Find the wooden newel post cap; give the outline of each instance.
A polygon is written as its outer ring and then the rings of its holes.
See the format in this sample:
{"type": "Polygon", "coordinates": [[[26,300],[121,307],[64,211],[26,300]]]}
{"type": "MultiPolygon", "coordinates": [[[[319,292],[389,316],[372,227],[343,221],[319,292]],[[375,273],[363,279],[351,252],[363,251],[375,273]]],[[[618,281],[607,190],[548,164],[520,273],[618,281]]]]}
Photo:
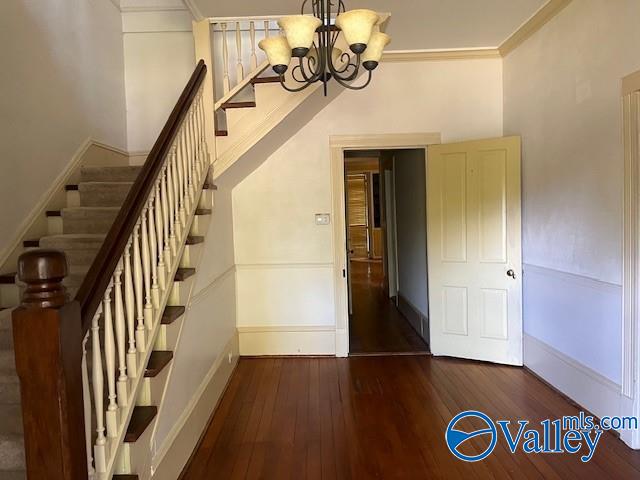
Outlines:
{"type": "Polygon", "coordinates": [[[48,249],[37,249],[23,253],[18,259],[18,279],[27,285],[22,297],[22,306],[28,308],[55,308],[62,307],[66,301],[66,289],[62,283],[68,272],[65,254],[61,251],[48,249]]]}

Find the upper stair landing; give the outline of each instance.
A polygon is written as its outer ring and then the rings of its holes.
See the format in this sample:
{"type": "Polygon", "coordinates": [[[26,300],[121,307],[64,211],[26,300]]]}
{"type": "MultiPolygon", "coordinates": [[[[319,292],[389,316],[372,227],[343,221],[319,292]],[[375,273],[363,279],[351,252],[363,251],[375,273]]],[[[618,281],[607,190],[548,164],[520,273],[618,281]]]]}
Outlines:
{"type": "MultiPolygon", "coordinates": [[[[279,77],[272,71],[264,54],[257,46],[260,39],[281,34],[277,23],[278,17],[211,18],[199,22],[194,29],[197,57],[209,56],[214,69],[216,82],[213,86],[216,97],[213,103],[215,126],[214,142],[216,146],[213,175],[214,179],[221,175],[321,87],[323,83],[317,82],[298,92],[290,92],[281,87],[279,77]],[[229,56],[230,48],[235,55],[229,56]]],[[[285,83],[292,87],[301,86],[292,77],[293,66],[285,73],[285,83]]],[[[345,52],[350,52],[341,34],[335,46],[345,52]]],[[[380,14],[380,26],[383,30],[390,14],[380,14]]],[[[333,91],[342,91],[343,87],[334,81],[330,84],[333,91]]],[[[323,106],[321,101],[313,106],[323,106]]]]}

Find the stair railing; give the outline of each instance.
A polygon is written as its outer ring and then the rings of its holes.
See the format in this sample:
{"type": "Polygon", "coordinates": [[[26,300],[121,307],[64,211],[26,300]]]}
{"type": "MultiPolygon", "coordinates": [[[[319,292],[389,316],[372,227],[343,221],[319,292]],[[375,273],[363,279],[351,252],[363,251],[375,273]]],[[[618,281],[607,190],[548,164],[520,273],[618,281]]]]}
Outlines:
{"type": "Polygon", "coordinates": [[[225,17],[209,18],[214,48],[213,54],[215,77],[220,83],[215,90],[222,93],[217,100],[246,85],[252,74],[262,65],[266,68],[266,56],[258,47],[258,42],[264,38],[280,34],[280,29],[277,24],[278,16],[259,16],[255,17],[225,17]]]}
{"type": "Polygon", "coordinates": [[[16,365],[21,385],[27,471],[29,478],[65,479],[109,478],[122,462],[123,443],[134,407],[139,404],[139,391],[183,250],[209,168],[203,88],[208,67],[200,60],[131,189],[99,252],[73,301],[66,301],[62,281],[66,274],[66,259],[61,252],[36,250],[25,253],[19,261],[19,277],[27,286],[20,307],[13,312],[16,365]]]}

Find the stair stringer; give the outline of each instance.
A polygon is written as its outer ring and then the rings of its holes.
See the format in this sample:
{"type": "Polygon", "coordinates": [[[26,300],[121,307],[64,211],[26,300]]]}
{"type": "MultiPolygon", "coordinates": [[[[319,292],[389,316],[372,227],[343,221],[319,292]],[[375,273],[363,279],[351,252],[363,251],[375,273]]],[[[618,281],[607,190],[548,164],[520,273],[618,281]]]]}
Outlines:
{"type": "MultiPolygon", "coordinates": [[[[206,275],[206,268],[202,268],[207,244],[216,240],[210,229],[214,228],[215,208],[211,215],[207,216],[207,221],[192,226],[190,234],[204,237],[204,242],[192,247],[188,255],[184,254],[179,266],[195,268],[196,272],[189,280],[188,290],[180,292],[180,303],[186,307],[185,312],[171,325],[163,325],[156,339],[154,350],[170,350],[174,352],[174,359],[165,369],[164,377],[161,379],[162,385],[156,393],[149,396],[151,403],[158,406],[158,413],[155,418],[144,450],[138,449],[136,462],[141,468],[135,469],[140,480],[146,480],[159,475],[163,478],[162,472],[156,470],[174,441],[169,435],[161,446],[156,443],[158,428],[160,421],[166,413],[166,400],[175,372],[175,362],[180,350],[188,347],[182,344],[182,339],[186,324],[193,315],[192,308],[194,298],[201,292],[195,290],[199,279],[206,275]],[[193,250],[197,250],[195,256],[193,250]],[[139,457],[144,454],[144,458],[139,457]]],[[[199,208],[211,208],[214,203],[213,192],[210,198],[202,196],[199,208]],[[210,203],[203,205],[203,200],[210,203]]],[[[233,358],[229,357],[230,368],[229,373],[230,378],[238,359],[236,345],[233,349],[233,358]]],[[[211,370],[217,370],[221,363],[227,361],[226,348],[213,365],[211,370]]],[[[233,266],[218,276],[216,282],[221,281],[230,275],[235,275],[235,267],[233,266]]],[[[179,418],[175,422],[182,427],[183,419],[179,418]]],[[[144,379],[147,386],[151,383],[152,379],[144,379]]],[[[237,334],[231,340],[237,342],[237,334]]]]}

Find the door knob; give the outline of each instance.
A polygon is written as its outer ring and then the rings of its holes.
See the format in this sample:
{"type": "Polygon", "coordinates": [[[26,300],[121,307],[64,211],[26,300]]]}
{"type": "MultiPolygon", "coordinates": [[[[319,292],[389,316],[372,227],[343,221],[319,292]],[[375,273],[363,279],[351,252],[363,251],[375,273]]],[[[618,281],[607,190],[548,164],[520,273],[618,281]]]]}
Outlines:
{"type": "Polygon", "coordinates": [[[512,269],[510,269],[506,272],[507,276],[514,278],[513,279],[517,278],[514,270],[512,269]]]}

